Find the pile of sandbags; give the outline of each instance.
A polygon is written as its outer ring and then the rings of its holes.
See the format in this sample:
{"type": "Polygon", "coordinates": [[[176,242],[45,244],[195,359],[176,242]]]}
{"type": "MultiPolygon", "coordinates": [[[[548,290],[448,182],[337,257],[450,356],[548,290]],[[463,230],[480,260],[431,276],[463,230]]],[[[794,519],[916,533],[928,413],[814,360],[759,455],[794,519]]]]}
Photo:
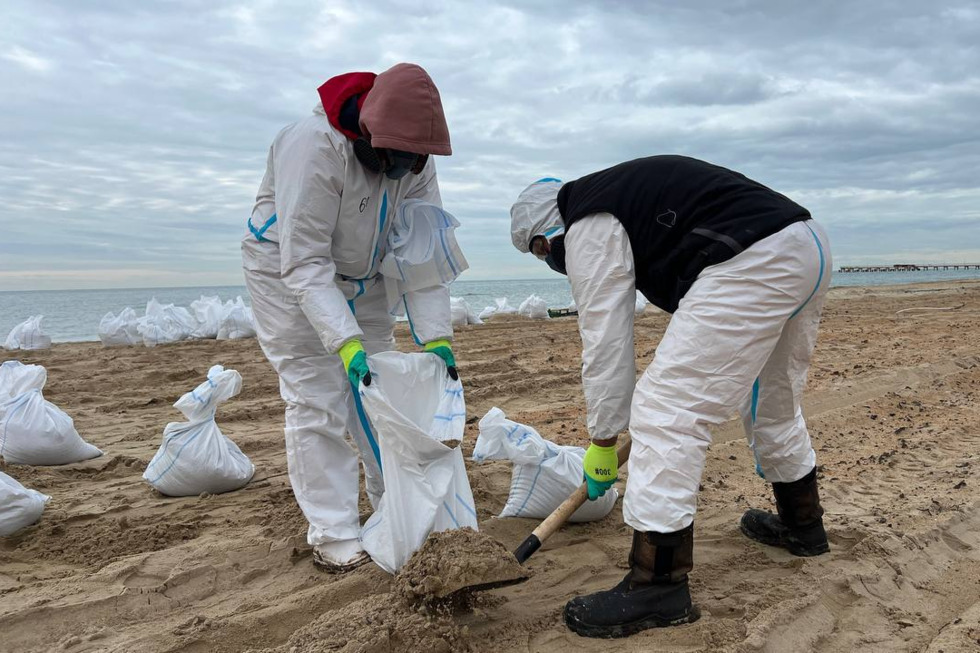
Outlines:
{"type": "Polygon", "coordinates": [[[9,536],[39,520],[44,509],[45,503],[51,498],[39,492],[26,488],[10,476],[0,472],[0,537],[9,536]]]}
{"type": "Polygon", "coordinates": [[[254,337],[256,333],[253,312],[239,295],[236,300],[223,302],[216,296],[202,296],[190,303],[190,309],[172,304],[162,304],[153,297],[147,304],[144,317],[138,317],[132,308],[126,307],[117,316],[110,311],[101,319],[98,335],[105,347],[143,344],[148,347],[191,339],[236,339],[254,337]]]}
{"type": "Polygon", "coordinates": [[[453,326],[479,325],[484,323],[481,318],[473,311],[465,300],[461,298],[450,297],[451,309],[451,322],[453,326]]]}
{"type": "MultiPolygon", "coordinates": [[[[510,460],[513,464],[511,484],[508,499],[499,517],[546,518],[581,485],[583,477],[583,462],[585,450],[580,447],[557,445],[545,439],[533,428],[509,420],[499,408],[494,407],[479,421],[479,434],[472,457],[475,462],[482,463],[488,460],[510,460]]],[[[569,519],[574,522],[593,521],[604,517],[612,510],[619,492],[613,487],[597,500],[585,503],[569,519]]]]}
{"type": "Polygon", "coordinates": [[[542,297],[533,294],[525,300],[520,305],[518,309],[518,314],[525,318],[534,319],[549,319],[547,303],[542,297]]]}
{"type": "Polygon", "coordinates": [[[75,428],[72,419],[56,406],[43,398],[42,389],[46,381],[46,369],[39,365],[25,365],[18,361],[6,361],[0,367],[0,456],[8,463],[35,465],[59,465],[77,462],[102,455],[101,451],[81,438],[75,428]]]}
{"type": "Polygon", "coordinates": [[[216,335],[218,340],[249,338],[256,336],[254,317],[252,309],[246,306],[240,295],[234,302],[229,301],[224,304],[221,320],[216,335]]]}
{"type": "Polygon", "coordinates": [[[138,345],[143,341],[138,329],[139,319],[134,309],[126,306],[117,316],[110,311],[104,316],[100,322],[98,333],[100,339],[105,347],[138,345]]]}
{"type": "Polygon", "coordinates": [[[49,348],[51,344],[51,338],[43,333],[41,324],[43,319],[43,315],[36,315],[29,318],[12,329],[4,342],[3,347],[8,350],[39,350],[49,348]]]}
{"type": "Polygon", "coordinates": [[[235,443],[221,432],[215,421],[217,405],[241,392],[242,380],[239,372],[214,365],[208,372],[207,379],[196,388],[183,395],[173,406],[184,414],[188,421],[169,423],[164,431],[162,444],[142,476],[155,489],[168,496],[195,496],[204,493],[216,494],[238,489],[247,484],[254,474],[254,465],[235,443]]]}
{"type": "Polygon", "coordinates": [[[504,297],[495,299],[495,305],[486,307],[478,316],[480,320],[486,320],[496,315],[515,315],[518,313],[518,309],[510,305],[506,297],[504,297]]]}

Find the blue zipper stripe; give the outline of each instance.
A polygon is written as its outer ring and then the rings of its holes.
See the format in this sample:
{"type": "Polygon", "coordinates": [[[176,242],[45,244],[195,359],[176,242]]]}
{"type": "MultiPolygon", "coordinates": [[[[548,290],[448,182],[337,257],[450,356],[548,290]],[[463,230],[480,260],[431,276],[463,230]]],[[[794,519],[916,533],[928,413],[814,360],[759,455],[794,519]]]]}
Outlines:
{"type": "Polygon", "coordinates": [[[818,279],[816,285],[802,305],[795,310],[790,316],[789,319],[793,319],[809,302],[818,290],[824,273],[825,263],[824,255],[822,246],[818,238],[810,226],[803,222],[804,226],[811,232],[818,249],[820,265],[818,279]]]}

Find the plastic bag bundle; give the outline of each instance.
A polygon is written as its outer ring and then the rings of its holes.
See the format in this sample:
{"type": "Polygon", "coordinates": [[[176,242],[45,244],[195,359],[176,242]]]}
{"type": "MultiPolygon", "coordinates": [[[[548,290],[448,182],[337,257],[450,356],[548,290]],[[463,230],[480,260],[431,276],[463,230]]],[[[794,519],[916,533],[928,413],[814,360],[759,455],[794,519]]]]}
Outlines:
{"type": "Polygon", "coordinates": [[[521,316],[532,319],[549,319],[547,303],[542,297],[533,294],[519,305],[518,312],[521,316]]]}
{"type": "Polygon", "coordinates": [[[42,389],[46,381],[46,371],[43,366],[22,364],[18,361],[6,361],[0,367],[0,456],[9,463],[33,465],[56,465],[72,463],[103,455],[99,449],[83,440],[78,434],[70,417],[56,406],[43,398],[42,389]]]}
{"type": "Polygon", "coordinates": [[[217,337],[224,313],[224,306],[220,298],[216,296],[208,297],[202,295],[199,299],[192,301],[190,307],[197,324],[190,337],[194,339],[213,339],[217,337]]]}
{"type": "Polygon", "coordinates": [[[152,347],[161,344],[177,342],[188,338],[197,326],[197,322],[188,309],[170,304],[162,305],[153,297],[147,304],[145,316],[139,319],[137,329],[143,339],[145,346],[152,347]]]}
{"type": "Polygon", "coordinates": [[[45,503],[51,499],[40,492],[26,488],[10,476],[0,472],[0,536],[9,536],[39,520],[44,509],[45,503]]]}
{"type": "Polygon", "coordinates": [[[417,199],[408,199],[398,205],[386,241],[386,251],[378,269],[385,279],[385,287],[389,308],[395,307],[405,293],[450,283],[469,267],[455,237],[455,229],[460,226],[456,218],[439,206],[417,199]]]}
{"type": "Polygon", "coordinates": [[[224,304],[222,318],[216,336],[220,340],[250,338],[256,336],[254,317],[252,310],[246,306],[241,296],[238,296],[234,302],[229,301],[224,304]]]}
{"type": "Polygon", "coordinates": [[[445,365],[435,356],[385,352],[368,357],[373,383],[359,389],[362,405],[379,448],[385,489],[376,511],[361,528],[360,541],[374,562],[391,573],[396,573],[432,532],[468,527],[478,530],[477,516],[460,446],[463,436],[466,413],[462,385],[447,376],[445,365]]]}
{"type": "Polygon", "coordinates": [[[451,309],[451,322],[453,326],[463,326],[471,324],[476,325],[482,324],[482,321],[469,306],[463,298],[450,297],[451,309]]]}
{"type": "Polygon", "coordinates": [[[104,346],[108,347],[117,346],[128,346],[141,344],[142,339],[138,330],[138,318],[134,309],[126,306],[118,315],[108,312],[99,323],[98,335],[104,346]]]}
{"type": "Polygon", "coordinates": [[[3,347],[8,350],[39,350],[49,348],[51,344],[51,338],[42,333],[42,325],[43,315],[31,316],[31,317],[14,327],[9,333],[4,343],[3,347]]]}
{"type": "MultiPolygon", "coordinates": [[[[472,459],[479,463],[489,460],[510,460],[513,464],[510,494],[499,517],[546,518],[583,483],[583,463],[585,448],[557,445],[545,439],[532,428],[507,419],[502,410],[494,406],[479,422],[479,433],[472,459]]],[[[577,522],[593,521],[604,517],[612,510],[619,492],[613,487],[597,500],[587,502],[570,517],[570,521],[577,522]]]]}
{"type": "Polygon", "coordinates": [[[247,484],[254,474],[254,465],[235,443],[222,434],[215,421],[215,411],[220,403],[238,394],[242,385],[241,375],[236,370],[226,370],[219,364],[210,369],[206,380],[195,389],[183,395],[174,405],[189,421],[170,423],[165,427],[161,446],[150,462],[142,477],[162,494],[170,496],[192,496],[206,492],[214,494],[235,490],[247,484]]]}

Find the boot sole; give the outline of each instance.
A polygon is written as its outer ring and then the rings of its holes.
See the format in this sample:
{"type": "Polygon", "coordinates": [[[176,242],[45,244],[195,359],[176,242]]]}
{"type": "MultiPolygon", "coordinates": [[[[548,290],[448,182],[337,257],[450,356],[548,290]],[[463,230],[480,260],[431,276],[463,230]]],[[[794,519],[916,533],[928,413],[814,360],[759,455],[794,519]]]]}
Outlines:
{"type": "Polygon", "coordinates": [[[672,619],[665,619],[657,617],[650,617],[630,623],[605,626],[588,624],[576,620],[565,615],[565,622],[569,629],[581,636],[592,638],[612,639],[626,637],[648,629],[676,626],[696,622],[701,616],[699,607],[692,605],[686,614],[672,619]]]}
{"type": "Polygon", "coordinates": [[[811,557],[821,555],[830,551],[829,544],[825,543],[820,546],[804,549],[791,546],[779,537],[768,537],[749,530],[740,521],[739,528],[743,535],[752,540],[766,545],[784,549],[788,551],[792,554],[799,557],[811,557]]]}

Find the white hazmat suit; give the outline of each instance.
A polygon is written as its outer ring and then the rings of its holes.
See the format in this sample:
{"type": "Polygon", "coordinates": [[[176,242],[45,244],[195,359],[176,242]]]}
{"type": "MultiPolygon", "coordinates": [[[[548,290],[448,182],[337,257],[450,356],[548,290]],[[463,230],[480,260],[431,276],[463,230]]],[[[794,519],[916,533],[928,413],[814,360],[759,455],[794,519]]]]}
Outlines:
{"type": "MultiPolygon", "coordinates": [[[[338,565],[358,556],[358,457],[344,438],[349,432],[360,451],[368,494],[375,506],[384,490],[377,448],[364,413],[358,408],[337,350],[351,340],[360,339],[368,355],[394,349],[393,318],[379,271],[395,210],[405,199],[414,198],[441,205],[434,163],[431,156],[420,174],[410,174],[395,180],[368,171],[355,157],[352,140],[335,128],[319,104],[312,115],[280,131],[270,149],[267,166],[242,245],[243,264],[261,346],[280,377],[280,392],[286,404],[285,435],[289,476],[297,500],[309,523],[308,542],[338,565]]],[[[402,299],[417,344],[452,338],[448,286],[444,284],[406,292],[402,299]]]]}
{"type": "MultiPolygon", "coordinates": [[[[623,519],[639,532],[673,533],[693,523],[699,484],[710,440],[709,425],[722,423],[740,411],[759,466],[769,482],[791,482],[803,477],[815,466],[815,457],[801,410],[801,399],[833,262],[824,230],[813,220],[795,223],[755,243],[728,260],[705,268],[681,300],[648,369],[636,380],[633,332],[636,278],[632,246],[622,223],[609,213],[595,213],[574,223],[564,236],[565,258],[583,342],[583,380],[589,433],[594,440],[610,439],[628,427],[633,440],[623,519]]],[[[512,212],[514,243],[524,252],[533,236],[547,234],[562,224],[555,202],[561,183],[544,179],[522,193],[512,212]]]]}

